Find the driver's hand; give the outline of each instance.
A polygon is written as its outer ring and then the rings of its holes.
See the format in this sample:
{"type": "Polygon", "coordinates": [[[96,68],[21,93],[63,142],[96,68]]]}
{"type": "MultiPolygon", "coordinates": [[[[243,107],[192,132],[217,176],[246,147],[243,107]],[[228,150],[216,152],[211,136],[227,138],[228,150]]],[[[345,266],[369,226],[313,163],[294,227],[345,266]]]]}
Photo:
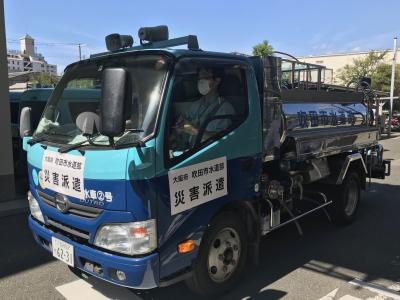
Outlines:
{"type": "Polygon", "coordinates": [[[178,132],[182,132],[187,133],[193,135],[197,134],[198,130],[194,124],[187,119],[181,115],[178,119],[175,124],[175,128],[178,132]]]}
{"type": "Polygon", "coordinates": [[[182,129],[185,132],[191,135],[197,135],[198,131],[198,129],[193,123],[186,119],[184,119],[182,129]]]}

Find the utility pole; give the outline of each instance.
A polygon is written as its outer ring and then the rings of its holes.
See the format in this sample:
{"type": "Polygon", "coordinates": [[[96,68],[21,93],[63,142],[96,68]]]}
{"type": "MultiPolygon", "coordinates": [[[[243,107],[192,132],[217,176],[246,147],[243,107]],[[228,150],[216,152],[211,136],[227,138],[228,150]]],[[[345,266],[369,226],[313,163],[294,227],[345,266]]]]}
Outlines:
{"type": "Polygon", "coordinates": [[[391,135],[391,126],[392,120],[393,104],[394,90],[395,72],[396,66],[397,46],[397,38],[396,36],[393,40],[393,51],[394,51],[393,55],[392,68],[391,78],[390,97],[390,108],[389,112],[388,131],[388,137],[392,136],[391,135]]]}
{"type": "Polygon", "coordinates": [[[79,43],[78,45],[79,51],[79,60],[82,60],[81,49],[81,45],[83,44],[79,43]]]}

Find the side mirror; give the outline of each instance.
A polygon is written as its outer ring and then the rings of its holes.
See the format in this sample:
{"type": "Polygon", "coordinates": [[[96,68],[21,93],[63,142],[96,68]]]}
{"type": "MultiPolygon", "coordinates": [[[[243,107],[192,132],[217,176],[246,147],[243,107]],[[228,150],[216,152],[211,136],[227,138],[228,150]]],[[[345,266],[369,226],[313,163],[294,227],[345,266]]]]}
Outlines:
{"type": "Polygon", "coordinates": [[[100,133],[112,139],[113,138],[122,134],[125,129],[124,107],[126,96],[127,79],[128,77],[127,71],[123,68],[108,68],[103,71],[102,78],[102,95],[100,103],[100,124],[99,129],[100,133]]]}
{"type": "Polygon", "coordinates": [[[32,135],[31,126],[31,108],[29,107],[23,107],[20,114],[19,129],[21,139],[22,138],[27,137],[32,135]]]}

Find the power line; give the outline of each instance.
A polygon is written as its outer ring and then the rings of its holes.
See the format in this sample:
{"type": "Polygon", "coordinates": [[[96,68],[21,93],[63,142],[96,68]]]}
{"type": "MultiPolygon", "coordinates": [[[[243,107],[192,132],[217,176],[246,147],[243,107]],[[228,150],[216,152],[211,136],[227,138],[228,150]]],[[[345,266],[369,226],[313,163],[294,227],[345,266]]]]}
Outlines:
{"type": "MultiPolygon", "coordinates": [[[[34,45],[37,46],[76,46],[78,47],[79,59],[80,61],[82,58],[82,47],[87,45],[83,43],[71,43],[53,42],[35,42],[34,45]]],[[[17,44],[15,43],[20,43],[20,40],[14,39],[7,39],[7,43],[12,43],[17,44]]]]}
{"type": "MultiPolygon", "coordinates": [[[[55,46],[60,46],[65,45],[76,46],[80,45],[82,46],[86,46],[86,44],[82,43],[72,43],[54,42],[35,42],[35,45],[55,46]]],[[[20,41],[16,39],[7,39],[7,43],[20,43],[20,41]]]]}

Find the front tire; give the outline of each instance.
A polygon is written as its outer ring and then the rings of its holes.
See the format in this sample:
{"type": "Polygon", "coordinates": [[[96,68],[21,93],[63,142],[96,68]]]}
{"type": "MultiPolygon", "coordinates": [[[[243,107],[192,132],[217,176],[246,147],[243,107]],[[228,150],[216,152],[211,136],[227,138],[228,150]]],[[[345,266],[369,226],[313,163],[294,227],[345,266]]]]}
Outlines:
{"type": "Polygon", "coordinates": [[[246,230],[243,220],[235,212],[224,212],[216,217],[211,223],[203,238],[200,248],[198,257],[193,269],[193,276],[185,282],[191,290],[199,294],[213,296],[224,293],[231,289],[243,273],[246,264],[248,244],[246,230]]]}

